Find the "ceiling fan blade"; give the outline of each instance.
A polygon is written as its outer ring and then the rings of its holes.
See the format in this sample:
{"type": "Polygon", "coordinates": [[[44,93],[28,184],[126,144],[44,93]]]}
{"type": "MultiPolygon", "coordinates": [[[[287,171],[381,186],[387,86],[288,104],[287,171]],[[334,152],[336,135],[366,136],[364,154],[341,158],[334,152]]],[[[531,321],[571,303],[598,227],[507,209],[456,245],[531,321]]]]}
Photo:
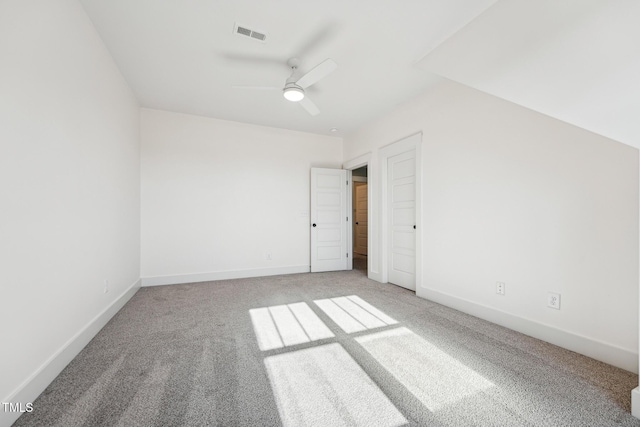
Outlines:
{"type": "Polygon", "coordinates": [[[232,88],[235,89],[239,89],[260,90],[282,90],[282,88],[281,87],[271,86],[249,86],[237,85],[233,85],[232,88]]]}
{"type": "Polygon", "coordinates": [[[302,106],[311,116],[315,116],[319,114],[320,112],[317,106],[316,106],[306,95],[302,100],[297,103],[302,106]]]}
{"type": "Polygon", "coordinates": [[[331,73],[337,69],[337,64],[331,59],[327,59],[312,69],[296,81],[296,84],[304,89],[314,84],[331,73]]]}

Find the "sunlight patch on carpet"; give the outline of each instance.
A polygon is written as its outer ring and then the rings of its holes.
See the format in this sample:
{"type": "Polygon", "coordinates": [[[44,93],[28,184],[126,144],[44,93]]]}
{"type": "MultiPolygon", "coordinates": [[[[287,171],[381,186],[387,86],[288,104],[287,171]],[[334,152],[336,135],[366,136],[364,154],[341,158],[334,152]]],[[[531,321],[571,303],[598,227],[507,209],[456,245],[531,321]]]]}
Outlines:
{"type": "Polygon", "coordinates": [[[376,360],[384,368],[431,411],[435,411],[460,400],[493,387],[493,383],[484,377],[403,326],[399,328],[380,332],[356,338],[357,342],[363,346],[376,360]]]}
{"type": "Polygon", "coordinates": [[[334,335],[305,302],[291,304],[259,308],[249,310],[250,315],[260,350],[265,351],[334,337],[334,335]]]}
{"type": "Polygon", "coordinates": [[[398,322],[393,319],[355,295],[345,297],[340,297],[327,299],[315,300],[314,303],[322,310],[343,330],[347,333],[353,333],[395,324],[398,322]]]}
{"type": "Polygon", "coordinates": [[[281,418],[283,426],[402,426],[408,422],[405,418],[340,344],[334,343],[311,348],[268,357],[264,361],[281,418]]]}

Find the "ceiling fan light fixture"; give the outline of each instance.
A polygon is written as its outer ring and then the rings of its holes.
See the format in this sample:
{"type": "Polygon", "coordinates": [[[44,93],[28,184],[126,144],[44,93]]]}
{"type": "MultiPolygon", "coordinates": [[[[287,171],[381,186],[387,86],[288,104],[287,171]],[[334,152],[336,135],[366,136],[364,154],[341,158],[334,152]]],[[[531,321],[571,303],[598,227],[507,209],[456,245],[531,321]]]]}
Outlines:
{"type": "Polygon", "coordinates": [[[305,96],[304,91],[303,89],[297,86],[293,85],[284,88],[283,92],[284,98],[292,102],[297,102],[301,101],[304,97],[305,96]]]}

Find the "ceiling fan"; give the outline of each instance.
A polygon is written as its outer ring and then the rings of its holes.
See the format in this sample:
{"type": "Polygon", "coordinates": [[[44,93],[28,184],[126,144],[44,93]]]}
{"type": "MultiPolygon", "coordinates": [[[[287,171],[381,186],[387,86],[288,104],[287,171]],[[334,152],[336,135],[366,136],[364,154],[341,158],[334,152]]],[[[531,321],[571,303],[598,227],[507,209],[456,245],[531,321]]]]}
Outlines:
{"type": "Polygon", "coordinates": [[[268,86],[233,86],[233,88],[242,89],[269,90],[282,90],[284,98],[292,102],[297,102],[312,116],[319,114],[319,108],[305,95],[305,89],[316,83],[330,74],[337,69],[337,64],[331,59],[327,59],[317,65],[304,75],[300,76],[298,72],[300,61],[298,58],[292,58],[287,61],[287,64],[292,70],[291,76],[286,80],[284,88],[268,86]]]}

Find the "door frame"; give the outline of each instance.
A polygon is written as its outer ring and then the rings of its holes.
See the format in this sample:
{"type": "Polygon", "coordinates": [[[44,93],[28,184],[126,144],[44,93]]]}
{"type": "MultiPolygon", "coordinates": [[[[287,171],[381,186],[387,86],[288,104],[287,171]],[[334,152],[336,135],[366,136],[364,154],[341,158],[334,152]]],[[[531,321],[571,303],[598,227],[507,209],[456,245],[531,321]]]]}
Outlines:
{"type": "Polygon", "coordinates": [[[367,248],[368,254],[367,258],[368,266],[368,277],[377,280],[371,274],[372,263],[370,256],[372,249],[371,228],[372,214],[371,210],[372,206],[371,197],[372,199],[371,176],[371,164],[372,154],[370,152],[351,160],[343,163],[343,169],[347,170],[347,177],[349,182],[347,207],[349,214],[350,221],[348,221],[348,239],[347,244],[349,257],[347,269],[353,270],[353,226],[354,222],[353,217],[353,197],[354,189],[352,171],[361,167],[367,166],[368,182],[368,187],[367,191],[368,199],[368,241],[367,248]]]}
{"type": "Polygon", "coordinates": [[[418,132],[380,148],[379,153],[380,179],[380,202],[380,245],[379,250],[381,262],[380,267],[380,278],[382,283],[388,283],[389,249],[389,224],[388,179],[388,158],[415,149],[415,210],[416,229],[415,238],[415,252],[416,256],[415,269],[416,295],[422,284],[422,190],[422,132],[418,132]]]}

